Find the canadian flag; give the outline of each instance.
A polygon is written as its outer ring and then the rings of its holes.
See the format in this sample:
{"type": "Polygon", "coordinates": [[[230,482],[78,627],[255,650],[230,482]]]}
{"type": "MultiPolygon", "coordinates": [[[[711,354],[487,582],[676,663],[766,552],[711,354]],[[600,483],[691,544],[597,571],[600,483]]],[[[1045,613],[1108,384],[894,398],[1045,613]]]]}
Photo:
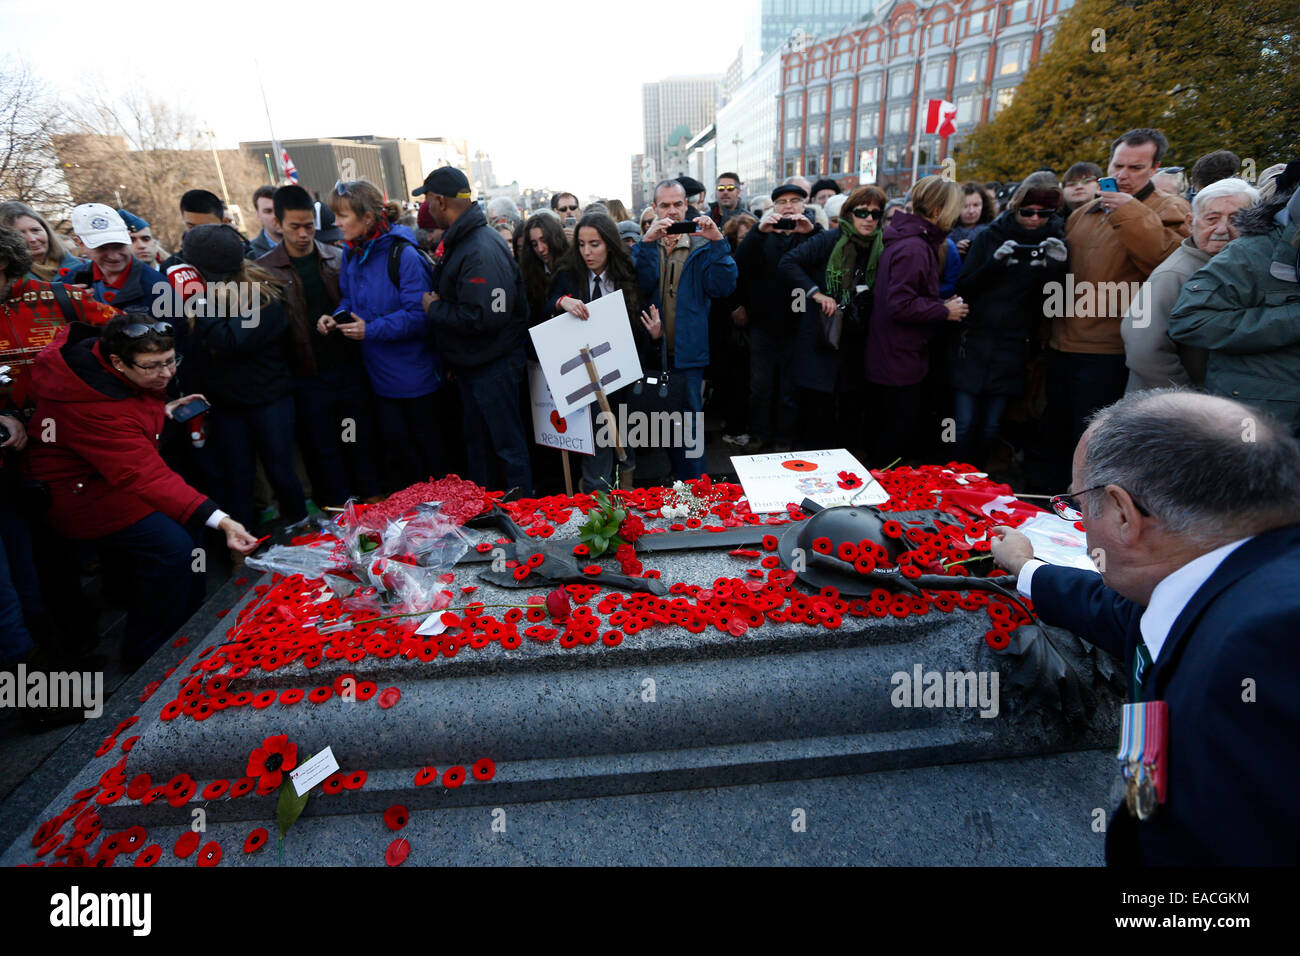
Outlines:
{"type": "Polygon", "coordinates": [[[954,104],[945,100],[930,99],[928,105],[925,133],[930,134],[936,133],[941,137],[948,137],[955,132],[955,118],[957,109],[954,104]]]}

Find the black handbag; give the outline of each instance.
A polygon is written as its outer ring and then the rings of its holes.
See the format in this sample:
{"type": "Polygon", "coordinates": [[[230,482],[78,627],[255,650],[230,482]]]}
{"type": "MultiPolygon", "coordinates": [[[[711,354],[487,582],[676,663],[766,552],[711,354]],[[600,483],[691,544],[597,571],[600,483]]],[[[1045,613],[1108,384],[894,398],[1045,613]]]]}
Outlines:
{"type": "Polygon", "coordinates": [[[628,405],[637,411],[649,414],[657,412],[681,412],[687,407],[686,398],[687,378],[682,373],[669,371],[667,336],[664,332],[660,337],[661,349],[661,369],[657,371],[647,371],[643,378],[632,386],[628,405]]]}
{"type": "Polygon", "coordinates": [[[843,330],[844,316],[845,311],[843,305],[838,305],[829,317],[819,308],[817,309],[816,344],[818,348],[825,349],[838,350],[843,330]]]}

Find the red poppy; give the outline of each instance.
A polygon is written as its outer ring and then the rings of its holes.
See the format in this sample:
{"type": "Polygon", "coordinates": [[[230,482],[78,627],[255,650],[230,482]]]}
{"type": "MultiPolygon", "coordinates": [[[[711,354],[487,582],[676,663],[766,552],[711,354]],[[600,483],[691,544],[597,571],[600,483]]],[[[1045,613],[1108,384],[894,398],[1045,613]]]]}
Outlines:
{"type": "Polygon", "coordinates": [[[219,844],[215,841],[210,841],[200,850],[196,860],[196,864],[201,867],[212,867],[218,865],[222,857],[222,852],[219,844]]]}
{"type": "Polygon", "coordinates": [[[464,782],[465,776],[465,772],[462,766],[457,765],[449,768],[444,773],[442,777],[442,783],[444,787],[451,788],[457,788],[464,782]]]}
{"type": "Polygon", "coordinates": [[[329,699],[333,694],[333,689],[328,686],[321,686],[314,689],[308,693],[307,697],[309,701],[319,704],[329,699]]]}
{"type": "Polygon", "coordinates": [[[269,834],[266,828],[259,827],[250,832],[245,841],[243,847],[244,854],[250,854],[258,850],[268,842],[269,834]]]}
{"type": "Polygon", "coordinates": [[[388,687],[378,693],[377,701],[378,706],[383,709],[388,709],[394,706],[401,698],[401,691],[396,687],[388,687]]]}
{"type": "Polygon", "coordinates": [[[344,788],[344,780],[342,772],[335,772],[325,779],[321,785],[323,792],[329,794],[337,794],[344,788]]]}
{"type": "Polygon", "coordinates": [[[424,786],[437,779],[437,772],[435,767],[427,766],[417,771],[414,780],[415,786],[424,786]]]}
{"type": "Polygon", "coordinates": [[[296,688],[292,688],[282,692],[279,696],[279,700],[282,705],[286,706],[298,703],[304,698],[305,694],[303,690],[296,688]]]}
{"type": "Polygon", "coordinates": [[[178,838],[174,846],[174,854],[179,858],[183,859],[189,856],[198,846],[200,838],[199,833],[192,830],[187,830],[178,838]]]}
{"type": "Polygon", "coordinates": [[[472,769],[472,773],[475,779],[486,782],[492,780],[495,774],[495,764],[491,759],[486,757],[480,759],[473,764],[472,769]]]}
{"type": "Polygon", "coordinates": [[[994,628],[986,632],[985,637],[986,642],[991,649],[996,650],[1003,650],[1010,644],[1010,634],[1006,631],[994,628]]]}
{"type": "Polygon", "coordinates": [[[385,853],[385,860],[388,866],[400,866],[407,858],[410,851],[410,843],[404,838],[399,837],[392,842],[388,847],[385,853]]]}
{"type": "Polygon", "coordinates": [[[203,789],[202,793],[203,799],[210,800],[220,798],[230,788],[230,781],[223,779],[218,779],[213,781],[203,789]]]}
{"type": "Polygon", "coordinates": [[[246,771],[248,777],[258,777],[259,790],[262,786],[279,786],[282,781],[284,771],[292,770],[297,764],[297,745],[288,741],[287,735],[281,734],[266,738],[261,747],[254,749],[250,755],[246,771]]]}
{"type": "Polygon", "coordinates": [[[597,576],[601,574],[603,570],[599,565],[591,565],[590,566],[586,566],[582,569],[584,574],[591,576],[597,576]]]}
{"type": "Polygon", "coordinates": [[[141,852],[134,862],[134,866],[139,867],[149,867],[154,865],[161,857],[163,851],[160,845],[156,844],[151,844],[141,852]]]}
{"type": "Polygon", "coordinates": [[[343,778],[343,788],[351,790],[356,790],[363,787],[367,779],[367,772],[364,770],[359,770],[347,775],[343,778]]]}
{"type": "Polygon", "coordinates": [[[384,816],[385,825],[391,830],[396,831],[404,827],[408,821],[409,816],[406,807],[399,805],[393,805],[386,810],[384,816]]]}
{"type": "Polygon", "coordinates": [[[127,788],[127,795],[130,799],[139,800],[147,793],[152,786],[152,782],[148,773],[141,773],[132,779],[127,788]]]}
{"type": "Polygon", "coordinates": [[[238,798],[251,792],[255,789],[257,782],[255,778],[248,776],[240,778],[232,784],[229,793],[230,798],[238,798]]]}
{"type": "Polygon", "coordinates": [[[846,471],[840,471],[838,474],[839,481],[837,483],[841,489],[850,490],[858,488],[863,484],[862,479],[852,472],[846,471]]]}
{"type": "Polygon", "coordinates": [[[601,638],[603,643],[607,646],[618,646],[622,641],[624,636],[622,632],[616,629],[612,629],[604,633],[601,638]]]}

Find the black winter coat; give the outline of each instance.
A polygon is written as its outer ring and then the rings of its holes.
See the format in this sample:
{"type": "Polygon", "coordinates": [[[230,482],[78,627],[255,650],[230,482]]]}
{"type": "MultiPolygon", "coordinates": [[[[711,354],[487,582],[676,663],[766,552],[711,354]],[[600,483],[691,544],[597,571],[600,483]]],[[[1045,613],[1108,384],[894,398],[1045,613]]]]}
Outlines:
{"type": "Polygon", "coordinates": [[[196,317],[186,364],[198,365],[197,380],[198,388],[214,406],[231,405],[252,406],[272,403],[292,393],[294,383],[289,360],[290,341],[287,315],[280,301],[270,300],[256,316],[209,317],[201,311],[196,317]]]}
{"type": "Polygon", "coordinates": [[[739,271],[737,290],[741,303],[745,306],[749,326],[783,337],[793,337],[798,327],[801,316],[795,309],[790,284],[780,275],[779,262],[784,255],[823,232],[815,223],[814,232],[806,234],[783,232],[761,233],[757,226],[752,227],[733,255],[739,271]]]}
{"type": "Polygon", "coordinates": [[[1068,265],[1044,256],[1046,266],[1031,266],[1023,255],[1015,265],[993,259],[994,253],[1007,240],[1031,245],[1049,237],[1064,239],[1059,220],[1052,218],[1038,230],[1030,231],[1021,226],[1011,211],[1002,213],[972,240],[956,289],[971,309],[952,336],[948,348],[950,383],[954,389],[968,393],[1012,396],[1022,394],[1025,388],[1025,371],[1031,339],[1042,321],[1046,283],[1062,281],[1068,265]]]}
{"type": "MultiPolygon", "coordinates": [[[[865,380],[861,358],[865,343],[866,326],[870,318],[872,295],[870,290],[855,295],[850,309],[846,310],[839,349],[817,346],[818,327],[822,321],[820,307],[812,297],[811,289],[827,294],[826,268],[833,249],[843,235],[837,230],[824,230],[806,242],[800,244],[783,256],[778,265],[781,281],[790,287],[805,290],[806,308],[800,320],[793,348],[792,378],[797,387],[825,393],[861,389],[865,380]]],[[[861,254],[857,259],[857,273],[851,280],[852,287],[865,284],[869,257],[861,254]]]]}
{"type": "Polygon", "coordinates": [[[434,269],[433,286],[440,300],[430,303],[427,312],[435,345],[450,366],[466,368],[480,366],[513,352],[524,343],[531,313],[521,273],[506,244],[488,227],[481,207],[472,204],[446,232],[440,245],[444,253],[434,269]]]}

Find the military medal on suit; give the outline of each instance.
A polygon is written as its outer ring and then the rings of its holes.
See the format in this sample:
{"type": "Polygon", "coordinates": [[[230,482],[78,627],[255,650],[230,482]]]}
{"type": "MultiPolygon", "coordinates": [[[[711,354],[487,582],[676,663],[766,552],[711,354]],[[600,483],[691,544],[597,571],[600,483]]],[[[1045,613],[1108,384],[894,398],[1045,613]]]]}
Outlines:
{"type": "Polygon", "coordinates": [[[1143,676],[1151,670],[1152,662],[1144,642],[1139,638],[1134,658],[1130,684],[1132,701],[1123,707],[1119,750],[1117,754],[1125,786],[1125,803],[1131,815],[1140,821],[1147,821],[1166,800],[1167,769],[1168,705],[1163,701],[1143,700],[1143,676]]]}

